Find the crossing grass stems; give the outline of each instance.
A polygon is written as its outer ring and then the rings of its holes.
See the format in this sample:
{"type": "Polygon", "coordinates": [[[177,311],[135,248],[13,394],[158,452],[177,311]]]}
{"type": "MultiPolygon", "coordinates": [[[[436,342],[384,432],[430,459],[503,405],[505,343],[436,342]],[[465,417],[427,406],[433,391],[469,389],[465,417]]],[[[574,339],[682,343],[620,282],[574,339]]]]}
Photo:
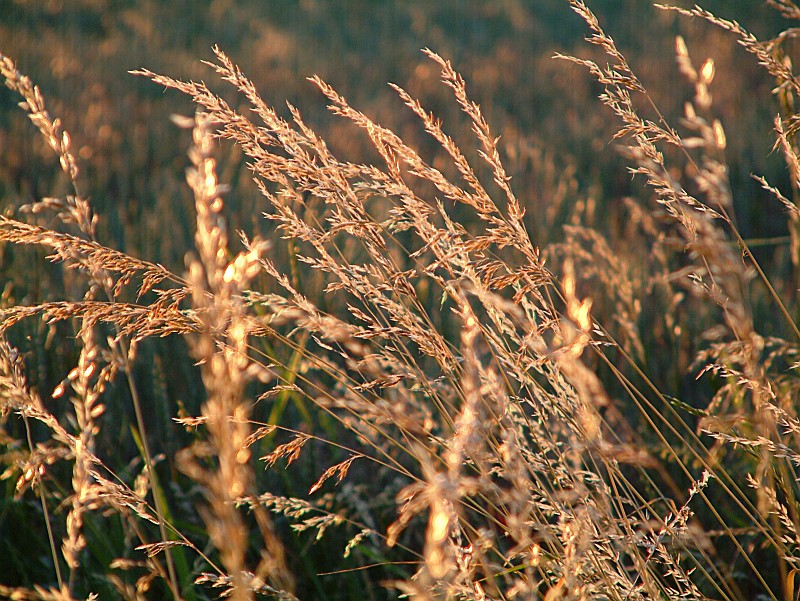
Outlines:
{"type": "MultiPolygon", "coordinates": [[[[393,567],[379,584],[418,599],[707,599],[796,598],[798,445],[796,300],[759,265],[738,230],[725,159],[726,133],[712,105],[713,59],[697,65],[681,37],[673,52],[690,96],[678,125],[670,125],[614,41],[582,0],[568,2],[588,26],[589,57],[557,56],[584,69],[602,86],[601,101],[619,122],[616,140],[633,173],[651,191],[628,201],[632,227],[645,252],[636,266],[604,233],[578,223],[565,227],[562,241],[542,247],[527,234],[526,205],[548,199],[518,198],[501,158],[503,146],[450,61],[425,49],[472,131],[474,145],[463,151],[437,118],[400,86],[391,86],[448,160],[435,165],[389,128],[368,118],[321,78],[310,78],[333,112],[369,138],[378,158],[371,165],[341,159],[291,104],[281,110],[264,103],[253,82],[217,47],[209,67],[242,96],[250,111],[243,113],[206,85],[141,70],[135,73],[192,97],[198,112],[173,122],[192,133],[187,180],[195,199],[195,244],[182,274],[102,245],[66,128],[47,111],[41,91],[5,56],[0,63],[3,78],[58,159],[73,191],[60,198],[43,198],[0,217],[0,239],[11,245],[41,247],[83,287],[72,296],[28,304],[5,303],[0,314],[0,392],[7,478],[16,479],[14,495],[38,500],[49,537],[53,580],[28,587],[0,586],[2,596],[19,599],[93,598],[90,582],[103,579],[125,599],[141,599],[157,589],[178,598],[293,598],[305,586],[294,572],[286,538],[309,532],[344,560],[393,567]],[[205,397],[194,415],[177,406],[174,417],[191,439],[165,469],[150,437],[133,369],[143,340],[181,335],[202,379],[205,397]],[[697,332],[699,353],[685,370],[716,383],[705,406],[689,405],[654,383],[646,325],[650,319],[677,345],[682,332],[697,332]],[[11,343],[15,329],[36,320],[73,327],[79,349],[74,366],[52,392],[33,385],[24,350],[11,343]],[[220,139],[242,150],[261,195],[271,239],[227,231],[224,183],[216,177],[220,139]],[[108,387],[122,382],[128,391],[141,460],[133,471],[100,454],[108,387]],[[337,460],[321,467],[306,496],[283,496],[264,486],[263,470],[294,469],[312,447],[337,460]],[[86,521],[113,517],[121,523],[131,549],[100,568],[91,560],[86,521]],[[182,531],[176,486],[200,490],[194,502],[204,528],[182,531]],[[259,419],[264,406],[285,406],[291,399],[300,419],[259,419]],[[773,307],[768,332],[753,320],[754,302],[773,307]],[[369,503],[388,490],[394,499],[393,516],[369,503]],[[296,259],[286,265],[272,258],[279,244],[290,244],[296,259]],[[100,572],[85,580],[87,564],[100,572]],[[658,298],[659,315],[647,311],[658,298]]],[[[783,112],[775,118],[775,143],[791,173],[791,194],[758,178],[787,216],[797,271],[800,175],[794,106],[800,83],[779,51],[793,30],[765,42],[704,10],[659,6],[724,29],[774,77],[783,112]]],[[[789,20],[800,16],[791,0],[768,1],[789,20]]],[[[351,567],[324,578],[346,578],[351,567]]]]}

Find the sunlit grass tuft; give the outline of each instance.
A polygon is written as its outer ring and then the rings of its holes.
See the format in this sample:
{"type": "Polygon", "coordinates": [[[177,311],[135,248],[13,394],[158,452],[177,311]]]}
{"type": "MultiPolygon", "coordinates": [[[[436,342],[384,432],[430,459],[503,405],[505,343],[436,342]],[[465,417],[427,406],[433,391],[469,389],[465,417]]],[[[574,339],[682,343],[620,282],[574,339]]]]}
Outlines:
{"type": "MultiPolygon", "coordinates": [[[[645,192],[625,201],[629,221],[617,231],[594,227],[590,199],[567,199],[557,176],[548,178],[557,206],[578,203],[559,236],[538,242],[530,233],[529,213],[553,215],[517,193],[503,159],[506,148],[450,61],[424,50],[473,137],[458,141],[415,95],[393,84],[398,100],[436,148],[420,149],[358,109],[320,77],[310,78],[335,115],[372,145],[375,161],[349,161],[292,106],[271,107],[233,60],[217,47],[209,67],[242,98],[246,111],[207,85],[140,70],[135,73],[189,96],[198,107],[194,117],[172,117],[179,130],[191,131],[187,180],[194,197],[194,242],[183,274],[100,243],[96,217],[83,193],[69,134],[46,110],[42,93],[5,56],[0,64],[4,78],[55,155],[73,190],[62,198],[44,198],[0,220],[0,238],[14,248],[41,247],[70,274],[67,295],[2,304],[0,366],[5,478],[16,482],[14,496],[34,501],[48,533],[50,578],[0,588],[14,598],[63,599],[115,594],[124,598],[334,598],[411,596],[422,599],[793,599],[798,525],[797,304],[787,285],[758,262],[738,228],[725,154],[728,134],[713,109],[714,60],[696,64],[683,37],[672,49],[689,98],[679,121],[671,126],[628,60],[583,1],[570,0],[600,54],[558,57],[586,69],[602,89],[601,101],[619,125],[614,139],[645,192]],[[232,145],[245,159],[262,201],[264,229],[253,233],[230,231],[219,159],[232,145]],[[151,419],[137,383],[138,354],[156,339],[178,335],[187,341],[158,373],[170,424],[151,419]],[[52,341],[69,346],[70,366],[53,389],[45,389],[34,358],[54,352],[52,341]],[[122,433],[110,417],[110,401],[127,403],[113,412],[135,416],[122,433]],[[44,344],[25,347],[25,327],[48,331],[44,344]],[[198,398],[182,398],[183,377],[200,379],[198,398]],[[122,455],[115,437],[132,439],[137,453],[122,455]],[[159,441],[149,427],[168,433],[159,441]]],[[[794,192],[800,187],[793,102],[800,84],[777,52],[790,33],[763,44],[737,25],[702,10],[663,8],[703,19],[731,33],[775,78],[785,112],[776,118],[776,144],[787,162],[794,192]]],[[[793,267],[800,265],[795,238],[798,212],[794,195],[758,178],[788,215],[793,267]]],[[[789,17],[793,3],[770,2],[789,17]]]]}

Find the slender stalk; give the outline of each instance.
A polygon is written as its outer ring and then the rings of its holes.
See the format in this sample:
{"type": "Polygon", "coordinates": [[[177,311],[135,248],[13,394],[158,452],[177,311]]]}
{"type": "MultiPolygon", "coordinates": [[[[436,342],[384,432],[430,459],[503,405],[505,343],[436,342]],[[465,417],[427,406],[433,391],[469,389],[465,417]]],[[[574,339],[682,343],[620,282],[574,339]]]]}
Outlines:
{"type": "MultiPolygon", "coordinates": [[[[51,521],[44,488],[44,483],[41,479],[38,484],[40,503],[43,511],[50,549],[57,581],[59,588],[63,588],[63,582],[60,565],[60,561],[55,540],[52,529],[51,521]]],[[[29,421],[27,415],[23,414],[23,418],[28,446],[32,453],[34,448],[29,421]]]]}

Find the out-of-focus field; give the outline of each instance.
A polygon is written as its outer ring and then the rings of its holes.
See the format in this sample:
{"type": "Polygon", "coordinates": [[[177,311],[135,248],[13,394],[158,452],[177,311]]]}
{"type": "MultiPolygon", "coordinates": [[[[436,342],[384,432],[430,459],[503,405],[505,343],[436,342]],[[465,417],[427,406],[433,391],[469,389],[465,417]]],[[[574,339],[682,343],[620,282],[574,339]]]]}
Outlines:
{"type": "MultiPolygon", "coordinates": [[[[211,70],[199,62],[210,58],[214,43],[227,52],[258,86],[265,99],[280,105],[288,98],[312,124],[347,128],[327,117],[323,99],[304,78],[317,73],[370,116],[414,137],[411,141],[431,145],[385,83],[395,81],[423,99],[454,133],[464,125],[438,84],[437,72],[419,51],[426,46],[452,60],[466,78],[474,96],[499,132],[518,194],[528,201],[532,231],[539,237],[557,236],[558,222],[544,217],[553,210],[552,191],[539,189],[542,171],[572,187],[570,205],[580,197],[590,197],[613,228],[616,202],[630,192],[630,180],[609,148],[610,118],[595,100],[598,91],[583,72],[552,58],[554,51],[588,53],[582,25],[563,2],[556,0],[493,2],[265,2],[216,0],[211,2],[4,1],[0,5],[2,47],[46,93],[52,114],[62,117],[81,158],[85,191],[101,216],[102,238],[131,252],[179,266],[190,238],[190,225],[184,217],[189,199],[180,174],[184,161],[181,138],[167,120],[170,113],[192,111],[189,101],[126,72],[140,67],[182,78],[211,80],[211,70]]],[[[713,90],[716,113],[730,130],[728,156],[734,186],[748,192],[737,195],[744,234],[762,237],[782,234],[764,209],[764,196],[749,179],[752,172],[780,178],[780,161],[769,158],[769,132],[775,108],[764,101],[772,84],[763,71],[722,31],[657,11],[643,0],[598,1],[594,9],[621,46],[667,117],[674,116],[690,92],[680,82],[672,55],[674,34],[681,32],[697,57],[714,56],[719,76],[713,90]]],[[[0,95],[0,187],[4,206],[15,206],[59,191],[54,159],[42,140],[32,144],[31,125],[22,116],[10,91],[0,95]]],[[[259,224],[259,200],[247,188],[248,173],[231,157],[222,178],[234,185],[235,223],[250,226],[259,224]]],[[[778,17],[755,2],[710,2],[709,10],[733,14],[758,36],[777,31],[778,17]]],[[[352,154],[366,156],[366,139],[333,130],[330,138],[352,154]]]]}

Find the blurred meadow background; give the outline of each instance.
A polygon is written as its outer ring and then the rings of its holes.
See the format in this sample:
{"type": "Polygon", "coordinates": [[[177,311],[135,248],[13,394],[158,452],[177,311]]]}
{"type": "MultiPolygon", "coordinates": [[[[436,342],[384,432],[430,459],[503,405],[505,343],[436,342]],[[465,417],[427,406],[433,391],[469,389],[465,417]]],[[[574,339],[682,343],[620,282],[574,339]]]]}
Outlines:
{"type": "MultiPolygon", "coordinates": [[[[685,447],[716,449],[717,441],[686,443],[673,431],[665,441],[647,431],[647,419],[629,406],[629,388],[671,399],[686,432],[693,432],[730,374],[698,376],[697,356],[713,343],[709,332],[720,308],[683,290],[652,275],[655,253],[676,247],[673,230],[655,233],[664,215],[647,220],[640,213],[652,194],[643,178],[633,178],[614,138],[620,124],[598,98],[604,87],[579,66],[553,57],[558,53],[606,63],[601,47],[586,44],[587,26],[565,0],[351,0],[346,2],[226,0],[0,0],[0,50],[40,87],[51,115],[61,119],[80,167],[79,192],[97,216],[98,243],[184,274],[187,254],[195,247],[195,198],[185,180],[191,131],[174,126],[170,114],[194,115],[192,98],[128,72],[143,68],[184,81],[204,81],[241,114],[251,114],[245,98],[223,84],[207,64],[215,44],[251,79],[264,101],[288,120],[287,99],[335,153],[355,165],[381,161],[368,134],[326,109],[329,99],[307,78],[316,74],[369,118],[393,130],[429,164],[449,174],[451,158],[386,82],[397,83],[434,115],[471,160],[478,160],[471,124],[440,79],[440,66],[420,52],[426,47],[453,63],[492,129],[530,237],[558,278],[574,278],[576,297],[593,299],[592,313],[638,367],[632,370],[611,348],[609,362],[583,355],[641,445],[659,464],[629,470],[629,481],[674,495],[673,509],[681,506],[695,480],[670,465],[685,447]],[[567,257],[574,272],[561,271],[567,257]]],[[[645,0],[592,0],[589,5],[607,34],[614,39],[666,121],[678,126],[695,91],[681,74],[675,58],[675,36],[682,35],[696,66],[713,57],[716,74],[709,86],[715,115],[725,129],[725,153],[735,226],[796,323],[798,272],[785,209],[751,174],[758,174],[790,198],[795,187],[782,151],[775,150],[774,117],[788,111],[774,91],[777,79],[729,33],[707,21],[657,9],[645,0]]],[[[395,475],[356,461],[346,479],[316,495],[319,511],[353,520],[347,527],[292,532],[290,511],[272,516],[299,599],[384,599],[400,594],[385,582],[406,580],[417,570],[425,542],[425,519],[392,551],[373,541],[342,554],[359,530],[384,533],[395,518],[401,485],[395,475]]],[[[204,494],[192,477],[176,468],[176,457],[196,436],[177,416],[198,415],[207,393],[196,358],[178,335],[140,340],[131,369],[165,501],[178,529],[209,555],[214,555],[196,508],[204,494]]],[[[7,594],[50,586],[57,580],[45,522],[53,520],[56,542],[65,537],[72,468],[64,462],[47,465],[49,516],[44,515],[38,492],[20,484],[31,443],[47,444],[47,428],[25,425],[4,405],[0,513],[0,585],[7,594]]],[[[253,423],[281,425],[258,441],[259,457],[301,433],[319,435],[289,467],[256,468],[257,490],[284,498],[304,498],[326,468],[349,457],[345,450],[363,444],[357,435],[288,386],[252,408],[253,423]]],[[[144,579],[143,574],[160,574],[136,548],[141,540],[159,540],[154,525],[142,524],[146,536],[102,510],[85,513],[82,563],[70,581],[69,594],[82,599],[94,591],[102,598],[169,598],[167,578],[144,579]]],[[[57,156],[18,106],[20,95],[5,87],[0,90],[0,212],[56,230],[54,215],[19,213],[21,206],[74,193],[57,156]]],[[[699,590],[711,598],[794,598],[794,563],[771,555],[728,494],[709,492],[705,507],[714,507],[730,528],[710,556],[721,572],[702,577],[699,590]],[[763,572],[763,580],[752,578],[753,563],[763,572]]],[[[341,316],[346,305],[323,291],[325,282],[297,263],[295,241],[281,238],[247,164],[252,160],[239,146],[223,141],[215,148],[233,254],[242,250],[236,230],[271,241],[270,259],[302,283],[304,292],[323,310],[341,316]]],[[[70,319],[50,323],[32,316],[3,334],[24,359],[27,382],[70,427],[68,400],[49,397],[80,360],[81,339],[70,319]]],[[[49,249],[3,242],[0,246],[0,308],[82,297],[85,277],[45,258],[49,249]]],[[[92,447],[108,469],[135,489],[145,461],[128,385],[111,383],[103,393],[105,411],[92,447]]],[[[705,0],[703,7],[723,19],[735,19],[760,40],[768,40],[793,24],[760,0],[705,0]]],[[[779,318],[766,286],[754,284],[747,294],[754,325],[763,337],[791,338],[791,327],[779,318]]],[[[206,557],[178,547],[174,551],[186,598],[214,598],[218,590],[189,583],[207,568],[206,557]]],[[[281,368],[284,382],[293,383],[307,339],[287,349],[259,342],[258,351],[281,368]]],[[[461,330],[436,308],[442,291],[418,291],[444,338],[457,347],[461,330]]],[[[765,359],[782,377],[791,400],[795,341],[765,359]]],[[[755,459],[732,454],[726,467],[741,483],[755,459]]],[[[557,599],[555,582],[543,570],[537,598],[557,599]]],[[[456,207],[452,213],[472,232],[480,231],[480,220],[456,207]]],[[[261,273],[251,286],[266,296],[280,287],[261,273]]],[[[691,261],[679,251],[662,265],[677,273],[691,261]]],[[[789,34],[779,50],[792,58],[798,48],[789,34]]],[[[778,499],[790,505],[790,523],[798,510],[790,493],[779,492],[778,499]]],[[[674,177],[692,179],[691,169],[675,163],[674,177]]],[[[245,391],[253,399],[264,392],[255,381],[245,391]]],[[[455,598],[431,587],[430,598],[455,598]]],[[[502,529],[504,520],[489,512],[493,526],[502,529]]],[[[785,535],[788,526],[764,519],[785,535]]],[[[252,565],[260,557],[252,548],[247,558],[252,565]]],[[[506,588],[491,598],[514,597],[506,588]]],[[[135,290],[120,297],[134,303],[135,290]]],[[[714,511],[697,509],[700,520],[714,511]]]]}
{"type": "MultiPolygon", "coordinates": [[[[554,52],[587,52],[584,25],[562,1],[520,2],[314,2],[296,2],[3,2],[3,51],[48,94],[51,112],[67,124],[82,163],[84,188],[100,216],[104,239],[137,255],[180,266],[191,235],[191,223],[175,219],[169,236],[164,236],[163,223],[191,197],[183,184],[181,147],[167,115],[192,110],[189,100],[127,73],[141,67],[183,79],[208,80],[211,72],[200,61],[210,59],[215,44],[228,54],[256,84],[267,103],[293,102],[312,124],[331,129],[330,142],[351,154],[351,160],[370,156],[369,141],[334,128],[349,129],[324,111],[324,100],[305,78],[317,74],[341,92],[352,104],[417,143],[432,145],[386,84],[391,81],[428,100],[425,105],[453,128],[465,127],[439,84],[438,72],[419,51],[426,46],[452,61],[468,82],[474,98],[503,139],[508,165],[520,196],[545,199],[528,207],[534,240],[551,241],[569,211],[592,210],[594,215],[575,215],[575,219],[606,217],[603,228],[621,224],[616,210],[633,186],[609,140],[615,126],[596,100],[598,89],[583,72],[552,59],[554,52]],[[563,185],[570,192],[566,203],[550,196],[563,185]]],[[[650,3],[634,0],[602,0],[592,7],[611,36],[617,38],[667,117],[677,115],[690,91],[680,82],[671,54],[676,33],[684,36],[698,57],[712,56],[725,80],[713,89],[716,114],[724,121],[738,124],[729,134],[728,155],[732,184],[747,192],[739,195],[745,236],[780,236],[781,218],[771,224],[763,196],[749,173],[786,178],[779,157],[770,157],[770,126],[775,107],[765,102],[774,81],[722,32],[708,25],[656,10],[650,3]]],[[[52,155],[42,142],[21,144],[31,125],[20,118],[13,93],[4,90],[2,99],[3,197],[9,207],[58,192],[52,155]]],[[[786,21],[759,2],[711,2],[705,8],[722,17],[735,17],[761,39],[776,33],[786,21]]],[[[226,157],[223,179],[234,187],[229,199],[235,225],[261,226],[259,200],[245,191],[249,178],[235,155],[226,157]]]]}

